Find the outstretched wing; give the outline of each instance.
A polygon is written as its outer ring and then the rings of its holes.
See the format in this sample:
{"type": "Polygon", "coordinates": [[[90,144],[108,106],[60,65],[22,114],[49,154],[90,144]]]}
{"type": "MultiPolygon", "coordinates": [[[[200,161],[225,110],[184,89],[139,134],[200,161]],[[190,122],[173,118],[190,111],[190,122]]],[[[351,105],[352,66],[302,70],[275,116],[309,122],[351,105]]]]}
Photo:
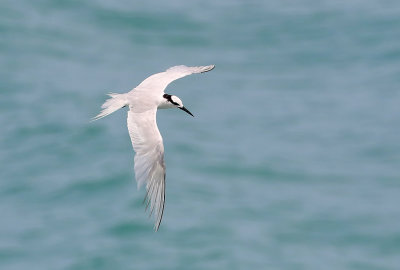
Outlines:
{"type": "Polygon", "coordinates": [[[173,81],[191,74],[198,73],[202,73],[207,72],[213,69],[216,65],[203,66],[189,67],[182,65],[178,65],[180,66],[175,66],[168,69],[164,72],[158,73],[151,76],[147,78],[134,89],[134,91],[151,91],[156,94],[162,94],[169,83],[173,81]]]}
{"type": "Polygon", "coordinates": [[[132,143],[133,148],[136,153],[134,160],[135,177],[139,188],[142,184],[146,184],[146,195],[145,199],[146,205],[146,211],[150,205],[150,215],[154,214],[156,219],[154,227],[155,231],[157,231],[161,222],[163,214],[165,199],[165,175],[164,150],[162,138],[156,123],[156,115],[157,109],[156,108],[143,112],[128,111],[128,115],[127,122],[129,133],[132,143]]]}

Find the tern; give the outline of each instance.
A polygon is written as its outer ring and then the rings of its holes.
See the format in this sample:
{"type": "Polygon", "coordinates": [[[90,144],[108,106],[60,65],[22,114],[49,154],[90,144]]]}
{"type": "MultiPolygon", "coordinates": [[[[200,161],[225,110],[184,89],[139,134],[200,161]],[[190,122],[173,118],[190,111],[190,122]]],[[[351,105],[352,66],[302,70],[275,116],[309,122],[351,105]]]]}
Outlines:
{"type": "Polygon", "coordinates": [[[111,98],[107,100],[101,107],[103,110],[91,120],[97,120],[106,116],[124,107],[129,106],[127,121],[127,125],[133,148],[135,152],[134,163],[134,168],[138,189],[145,183],[146,189],[146,195],[144,200],[147,209],[150,204],[150,217],[154,212],[155,218],[154,230],[158,231],[163,215],[165,200],[165,186],[166,168],[164,160],[164,151],[163,140],[156,123],[156,117],[157,109],[177,108],[182,110],[192,116],[193,115],[183,104],[180,98],[174,95],[164,93],[166,87],[173,81],[191,74],[207,72],[214,69],[215,65],[189,67],[182,65],[169,68],[165,71],[152,75],[144,80],[136,87],[127,93],[121,94],[112,93],[108,94],[111,98]]]}

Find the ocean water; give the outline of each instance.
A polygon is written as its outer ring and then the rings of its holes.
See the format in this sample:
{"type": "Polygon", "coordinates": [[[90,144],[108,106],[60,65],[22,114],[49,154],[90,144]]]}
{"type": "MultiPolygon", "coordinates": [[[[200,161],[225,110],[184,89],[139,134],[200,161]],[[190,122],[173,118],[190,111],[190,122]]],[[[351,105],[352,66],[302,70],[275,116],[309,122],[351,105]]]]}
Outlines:
{"type": "Polygon", "coordinates": [[[0,7],[0,269],[308,269],[400,269],[400,5],[398,1],[277,1],[105,1],[2,0],[0,7]],[[158,124],[164,139],[167,170],[166,206],[162,225],[156,234],[142,203],[145,191],[136,189],[133,167],[133,153],[127,130],[125,109],[92,123],[88,120],[99,112],[108,92],[127,92],[149,75],[178,64],[195,65],[217,65],[212,72],[187,77],[172,83],[165,92],[179,96],[195,118],[176,110],[163,110],[158,113],[158,124]]]}

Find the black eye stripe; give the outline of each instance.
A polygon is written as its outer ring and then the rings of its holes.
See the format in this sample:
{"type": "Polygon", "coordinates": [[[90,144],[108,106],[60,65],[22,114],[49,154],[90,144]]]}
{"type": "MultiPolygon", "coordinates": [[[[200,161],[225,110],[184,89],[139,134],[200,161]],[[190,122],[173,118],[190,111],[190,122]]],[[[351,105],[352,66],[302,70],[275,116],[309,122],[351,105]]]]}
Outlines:
{"type": "Polygon", "coordinates": [[[169,101],[171,103],[178,106],[180,105],[172,100],[171,95],[167,94],[164,94],[163,97],[169,101]]]}

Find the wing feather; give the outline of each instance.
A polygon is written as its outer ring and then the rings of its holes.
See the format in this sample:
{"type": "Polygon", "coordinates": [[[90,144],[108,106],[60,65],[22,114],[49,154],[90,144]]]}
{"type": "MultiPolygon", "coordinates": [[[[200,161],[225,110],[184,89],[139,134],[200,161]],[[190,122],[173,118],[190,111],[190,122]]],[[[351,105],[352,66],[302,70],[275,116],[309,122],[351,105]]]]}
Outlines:
{"type": "Polygon", "coordinates": [[[213,69],[216,65],[202,66],[188,67],[184,65],[175,66],[170,68],[165,71],[160,73],[154,74],[147,78],[134,89],[134,91],[150,91],[154,93],[159,94],[163,93],[166,87],[173,81],[191,74],[198,73],[202,73],[207,72],[213,69]]]}
{"type": "Polygon", "coordinates": [[[146,185],[146,195],[144,201],[146,204],[146,211],[150,205],[150,217],[154,212],[155,218],[155,222],[154,229],[157,231],[161,223],[165,201],[165,175],[164,150],[162,138],[156,123],[156,108],[154,109],[139,113],[138,112],[128,111],[128,117],[127,121],[129,133],[132,143],[133,148],[136,153],[134,160],[135,177],[139,188],[144,184],[146,185]]]}

